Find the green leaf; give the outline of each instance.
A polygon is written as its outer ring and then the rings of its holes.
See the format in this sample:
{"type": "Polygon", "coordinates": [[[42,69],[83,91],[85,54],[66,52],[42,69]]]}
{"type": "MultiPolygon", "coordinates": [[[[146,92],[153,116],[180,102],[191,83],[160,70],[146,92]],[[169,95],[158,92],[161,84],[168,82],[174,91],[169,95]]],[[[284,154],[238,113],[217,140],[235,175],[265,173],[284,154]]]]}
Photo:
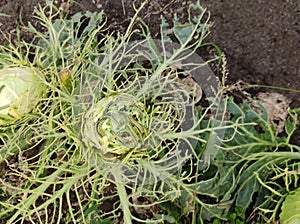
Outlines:
{"type": "Polygon", "coordinates": [[[287,119],[285,123],[285,131],[288,135],[288,138],[287,139],[289,140],[291,136],[294,132],[296,130],[297,122],[297,118],[298,114],[297,113],[289,112],[290,118],[291,119],[287,119]]]}
{"type": "Polygon", "coordinates": [[[171,216],[168,215],[154,214],[154,218],[155,217],[158,219],[162,219],[167,222],[170,223],[175,223],[175,218],[171,216]]]}
{"type": "Polygon", "coordinates": [[[280,223],[285,224],[300,224],[300,188],[297,188],[296,190],[286,197],[286,198],[282,205],[282,211],[280,215],[280,223]]]}
{"type": "Polygon", "coordinates": [[[245,209],[246,208],[247,208],[252,201],[253,194],[258,190],[259,186],[256,179],[254,178],[249,178],[249,179],[243,188],[238,192],[237,197],[236,205],[241,207],[245,209]]]}
{"type": "MultiPolygon", "coordinates": [[[[168,217],[172,217],[175,220],[179,220],[181,215],[181,209],[177,204],[170,202],[164,202],[159,205],[160,208],[168,213],[168,217]]],[[[156,215],[158,215],[157,213],[156,215]]]]}
{"type": "Polygon", "coordinates": [[[187,44],[191,39],[191,35],[192,35],[195,28],[195,25],[193,24],[187,24],[183,25],[179,25],[174,27],[174,33],[177,39],[180,41],[181,45],[187,44]]]}
{"type": "Polygon", "coordinates": [[[168,34],[171,29],[169,25],[165,19],[163,17],[162,19],[161,28],[161,32],[162,38],[161,36],[162,40],[162,43],[172,43],[172,40],[171,39],[168,35],[168,34]]]}

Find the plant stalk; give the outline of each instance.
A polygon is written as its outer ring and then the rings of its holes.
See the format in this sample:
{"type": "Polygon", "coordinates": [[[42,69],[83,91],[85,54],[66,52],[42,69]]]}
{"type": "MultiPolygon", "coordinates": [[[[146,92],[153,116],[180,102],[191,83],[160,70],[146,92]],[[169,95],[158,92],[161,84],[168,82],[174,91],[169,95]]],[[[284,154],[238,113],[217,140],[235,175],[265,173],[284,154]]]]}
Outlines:
{"type": "Polygon", "coordinates": [[[117,181],[116,180],[116,185],[118,193],[120,200],[121,206],[123,211],[123,215],[124,223],[127,224],[132,224],[131,218],[131,214],[127,198],[127,194],[126,189],[124,184],[117,181]]]}

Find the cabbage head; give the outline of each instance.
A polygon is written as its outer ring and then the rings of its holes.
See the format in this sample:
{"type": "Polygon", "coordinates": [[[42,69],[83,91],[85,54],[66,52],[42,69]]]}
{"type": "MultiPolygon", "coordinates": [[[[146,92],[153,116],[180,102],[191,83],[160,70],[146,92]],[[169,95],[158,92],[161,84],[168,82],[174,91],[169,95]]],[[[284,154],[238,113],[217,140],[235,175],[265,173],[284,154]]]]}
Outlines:
{"type": "Polygon", "coordinates": [[[45,86],[39,78],[38,74],[39,74],[38,70],[32,68],[24,67],[12,67],[10,68],[4,68],[0,69],[0,126],[8,125],[14,123],[25,115],[32,111],[36,106],[38,101],[42,96],[45,90],[45,86]]]}

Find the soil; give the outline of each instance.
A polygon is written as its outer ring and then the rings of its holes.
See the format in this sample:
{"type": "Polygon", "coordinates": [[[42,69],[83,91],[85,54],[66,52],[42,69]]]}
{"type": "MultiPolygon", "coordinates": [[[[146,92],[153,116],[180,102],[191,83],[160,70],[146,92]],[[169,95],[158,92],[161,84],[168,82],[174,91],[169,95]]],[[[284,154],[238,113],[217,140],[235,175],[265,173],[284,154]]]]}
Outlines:
{"type": "MultiPolygon", "coordinates": [[[[202,4],[211,12],[211,18],[215,25],[211,30],[210,40],[218,45],[225,53],[228,61],[229,75],[229,80],[234,81],[241,79],[248,82],[253,83],[271,86],[276,86],[300,90],[300,1],[281,0],[263,1],[265,0],[242,1],[235,0],[217,1],[202,0],[202,4]]],[[[299,93],[294,93],[290,91],[285,91],[284,94],[293,101],[292,106],[300,106],[300,100],[299,93]]]]}

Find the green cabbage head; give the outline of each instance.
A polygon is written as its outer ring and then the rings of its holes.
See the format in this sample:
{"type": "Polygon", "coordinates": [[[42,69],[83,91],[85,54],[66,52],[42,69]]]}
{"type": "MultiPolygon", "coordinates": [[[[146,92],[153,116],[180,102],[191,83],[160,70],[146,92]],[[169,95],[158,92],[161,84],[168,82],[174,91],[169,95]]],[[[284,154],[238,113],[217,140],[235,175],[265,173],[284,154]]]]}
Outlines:
{"type": "Polygon", "coordinates": [[[38,76],[38,72],[36,69],[24,67],[13,67],[11,68],[6,68],[0,69],[0,126],[8,125],[13,123],[24,115],[32,111],[36,105],[38,100],[41,98],[44,92],[45,88],[44,84],[41,81],[38,76]]]}

